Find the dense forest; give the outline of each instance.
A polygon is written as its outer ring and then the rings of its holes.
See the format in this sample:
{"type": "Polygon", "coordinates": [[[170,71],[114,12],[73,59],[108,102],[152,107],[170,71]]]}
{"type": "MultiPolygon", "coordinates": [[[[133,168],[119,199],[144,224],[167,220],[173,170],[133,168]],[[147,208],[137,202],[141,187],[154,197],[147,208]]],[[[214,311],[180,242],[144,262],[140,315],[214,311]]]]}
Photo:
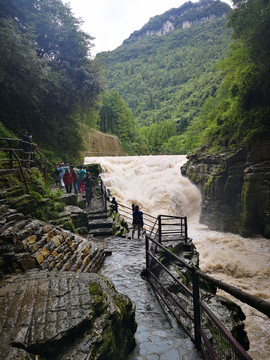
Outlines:
{"type": "Polygon", "coordinates": [[[0,91],[1,95],[0,108],[0,135],[17,137],[23,128],[27,128],[33,136],[33,141],[47,151],[47,155],[54,154],[65,158],[78,157],[82,148],[80,130],[80,122],[85,122],[94,127],[98,117],[100,97],[103,91],[104,83],[98,63],[91,58],[92,37],[80,30],[81,22],[73,16],[69,7],[64,5],[60,0],[26,0],[14,1],[0,0],[0,91]]]}
{"type": "Polygon", "coordinates": [[[81,30],[81,21],[74,17],[69,6],[63,4],[61,0],[26,0],[14,1],[0,0],[0,136],[17,137],[23,128],[27,128],[41,148],[45,150],[47,156],[78,159],[84,150],[83,133],[93,128],[118,135],[128,154],[153,154],[157,153],[172,154],[185,153],[206,144],[210,151],[217,151],[225,146],[235,148],[249,141],[253,134],[269,129],[270,105],[270,64],[269,60],[270,44],[270,6],[267,0],[236,0],[232,12],[228,5],[219,1],[203,0],[194,4],[189,2],[177,9],[172,9],[161,15],[153,17],[141,30],[134,32],[117,50],[98,54],[95,60],[91,55],[93,38],[81,30]],[[169,23],[171,28],[165,31],[164,25],[169,23]]]}
{"type": "MultiPolygon", "coordinates": [[[[158,29],[167,18],[178,9],[174,9],[164,14],[153,18],[141,30],[136,32],[116,50],[99,55],[104,67],[108,84],[110,89],[119,91],[133,113],[140,135],[144,142],[144,150],[149,153],[164,153],[171,154],[188,152],[206,143],[211,151],[217,151],[225,146],[236,147],[248,141],[254,132],[265,131],[269,126],[269,50],[269,1],[248,0],[244,2],[236,0],[234,4],[235,8],[226,16],[185,29],[177,27],[165,35],[143,36],[147,29],[158,29]]],[[[190,14],[185,13],[185,19],[192,20],[195,9],[198,17],[198,8],[194,9],[190,2],[181,7],[186,11],[191,5],[190,14]]],[[[212,6],[212,1],[202,1],[204,5],[212,6]]],[[[220,7],[214,17],[220,15],[220,7]]]]}

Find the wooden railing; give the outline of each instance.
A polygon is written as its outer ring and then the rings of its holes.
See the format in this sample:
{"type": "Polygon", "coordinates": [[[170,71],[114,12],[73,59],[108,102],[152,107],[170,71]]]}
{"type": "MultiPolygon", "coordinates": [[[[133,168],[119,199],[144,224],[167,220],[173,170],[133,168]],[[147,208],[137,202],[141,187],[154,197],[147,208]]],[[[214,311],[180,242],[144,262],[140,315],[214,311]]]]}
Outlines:
{"type": "Polygon", "coordinates": [[[22,167],[38,167],[42,172],[43,170],[44,175],[47,175],[47,161],[44,157],[39,150],[38,146],[34,143],[27,142],[20,139],[4,138],[0,137],[0,162],[4,168],[14,169],[14,168],[18,167],[20,162],[22,167]],[[27,144],[30,148],[29,152],[23,151],[23,144],[27,144]]]}
{"type": "Polygon", "coordinates": [[[40,152],[37,145],[33,143],[26,142],[21,139],[4,138],[0,137],[0,159],[1,169],[19,169],[23,179],[26,188],[27,194],[29,194],[29,190],[27,182],[25,175],[24,168],[33,167],[39,168],[42,172],[46,180],[47,178],[47,164],[48,162],[45,158],[40,152]],[[30,148],[30,152],[23,151],[23,144],[27,144],[30,148]]]}

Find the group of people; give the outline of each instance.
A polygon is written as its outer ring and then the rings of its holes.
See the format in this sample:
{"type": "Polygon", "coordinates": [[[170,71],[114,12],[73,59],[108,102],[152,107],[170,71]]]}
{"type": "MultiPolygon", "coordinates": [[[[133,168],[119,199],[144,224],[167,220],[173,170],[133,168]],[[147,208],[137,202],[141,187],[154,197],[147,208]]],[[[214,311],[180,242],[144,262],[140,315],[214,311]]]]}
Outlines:
{"type": "Polygon", "coordinates": [[[93,183],[91,175],[89,171],[87,171],[85,166],[79,165],[77,168],[72,165],[70,165],[67,163],[61,162],[56,165],[54,176],[55,178],[55,185],[61,188],[66,188],[66,193],[71,193],[73,186],[75,194],[81,192],[86,194],[86,201],[88,207],[91,202],[93,195],[93,183]]]}

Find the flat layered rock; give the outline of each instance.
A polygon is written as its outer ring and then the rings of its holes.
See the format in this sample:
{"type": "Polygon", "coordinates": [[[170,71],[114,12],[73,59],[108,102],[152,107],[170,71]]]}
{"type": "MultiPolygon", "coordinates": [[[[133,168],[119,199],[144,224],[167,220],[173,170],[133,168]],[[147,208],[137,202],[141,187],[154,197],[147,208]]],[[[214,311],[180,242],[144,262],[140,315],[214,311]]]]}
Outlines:
{"type": "Polygon", "coordinates": [[[119,294],[108,280],[97,274],[91,273],[74,274],[67,272],[50,272],[31,270],[23,275],[8,277],[1,282],[0,295],[0,336],[2,340],[0,344],[0,359],[30,359],[28,354],[39,355],[41,359],[52,360],[68,359],[95,360],[107,358],[113,360],[126,359],[128,353],[134,346],[134,334],[136,330],[135,313],[133,304],[127,296],[119,294]]]}

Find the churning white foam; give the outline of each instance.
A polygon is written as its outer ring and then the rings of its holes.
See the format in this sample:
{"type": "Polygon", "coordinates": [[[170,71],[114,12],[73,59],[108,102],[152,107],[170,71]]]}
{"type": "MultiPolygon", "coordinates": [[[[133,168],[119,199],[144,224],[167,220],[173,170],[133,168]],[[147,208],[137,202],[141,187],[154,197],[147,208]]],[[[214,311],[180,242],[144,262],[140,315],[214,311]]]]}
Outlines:
{"type": "MultiPolygon", "coordinates": [[[[193,240],[200,254],[200,265],[203,270],[217,278],[270,302],[270,241],[263,238],[243,238],[235,234],[210,231],[205,225],[199,224],[199,217],[201,205],[201,196],[197,187],[181,175],[180,168],[186,161],[186,157],[182,155],[173,155],[171,156],[145,156],[123,157],[107,157],[85,158],[85,164],[94,163],[100,163],[104,171],[102,177],[106,186],[119,203],[130,207],[132,203],[138,204],[143,212],[155,216],[162,214],[188,217],[188,234],[193,240]]],[[[270,328],[270,320],[249,306],[240,304],[247,317],[246,328],[251,344],[250,356],[257,360],[268,360],[270,356],[270,342],[269,338],[270,328]]]]}

